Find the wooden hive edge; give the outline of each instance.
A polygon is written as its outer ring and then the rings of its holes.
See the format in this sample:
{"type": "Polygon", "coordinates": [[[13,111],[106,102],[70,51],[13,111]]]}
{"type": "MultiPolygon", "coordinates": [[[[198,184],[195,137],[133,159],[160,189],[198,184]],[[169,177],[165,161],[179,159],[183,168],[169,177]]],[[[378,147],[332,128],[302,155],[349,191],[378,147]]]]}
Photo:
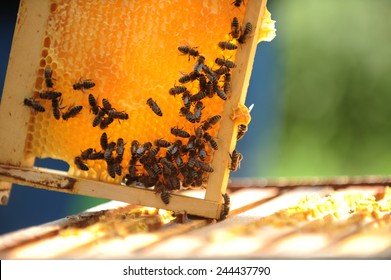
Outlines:
{"type": "Polygon", "coordinates": [[[226,192],[230,171],[228,167],[230,163],[230,153],[234,150],[237,142],[236,137],[239,124],[250,121],[250,117],[244,104],[249,84],[255,55],[258,41],[258,37],[254,34],[258,34],[262,23],[262,17],[266,8],[266,0],[246,1],[246,12],[243,24],[247,22],[252,22],[253,30],[246,43],[239,46],[235,61],[237,68],[234,69],[232,83],[232,95],[224,104],[224,109],[222,114],[221,125],[217,139],[224,139],[224,141],[220,141],[218,150],[214,154],[212,164],[215,171],[209,175],[208,186],[206,193],[206,199],[216,201],[222,201],[222,194],[226,192]]]}
{"type": "Polygon", "coordinates": [[[189,214],[210,218],[219,219],[221,215],[222,208],[222,204],[215,201],[175,194],[171,194],[170,203],[166,205],[162,202],[160,195],[151,190],[141,188],[103,182],[86,179],[71,177],[64,172],[60,172],[54,170],[26,168],[21,167],[4,165],[0,164],[0,180],[30,186],[47,190],[107,199],[120,201],[138,205],[147,206],[175,211],[185,211],[189,214]]]}
{"type": "Polygon", "coordinates": [[[50,1],[29,0],[31,1],[22,0],[20,4],[7,71],[4,86],[0,107],[0,140],[2,148],[0,150],[0,162],[20,166],[32,166],[34,158],[25,156],[25,145],[28,133],[28,126],[31,115],[29,110],[22,110],[23,102],[24,98],[31,96],[37,73],[37,66],[41,56],[42,42],[46,28],[47,20],[50,11],[49,6],[50,1]]]}

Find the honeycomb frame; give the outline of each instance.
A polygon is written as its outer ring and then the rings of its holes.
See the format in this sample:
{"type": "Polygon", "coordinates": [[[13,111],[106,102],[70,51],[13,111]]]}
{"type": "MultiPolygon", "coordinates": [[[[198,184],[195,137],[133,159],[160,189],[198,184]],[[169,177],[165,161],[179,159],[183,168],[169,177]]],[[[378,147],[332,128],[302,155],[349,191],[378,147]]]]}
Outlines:
{"type": "MultiPolygon", "coordinates": [[[[218,132],[219,148],[213,155],[213,159],[215,172],[211,173],[208,180],[204,198],[195,198],[173,194],[169,205],[165,205],[152,190],[124,186],[110,182],[104,182],[48,170],[41,169],[37,170],[33,168],[34,155],[26,154],[26,146],[29,141],[29,133],[34,115],[20,105],[22,100],[27,97],[33,85],[37,85],[37,62],[41,59],[42,42],[45,37],[47,20],[50,16],[52,1],[25,0],[21,1],[6,78],[0,110],[0,125],[2,148],[0,152],[0,180],[52,190],[116,200],[142,205],[181,211],[185,210],[191,214],[212,218],[220,218],[224,208],[222,195],[225,191],[228,183],[229,173],[229,152],[233,151],[236,145],[237,124],[242,123],[249,123],[249,118],[244,103],[249,81],[257,43],[257,36],[250,36],[247,42],[241,46],[236,55],[235,62],[238,66],[234,71],[232,85],[232,96],[223,104],[222,115],[218,132]]],[[[266,4],[265,0],[245,1],[243,22],[248,21],[253,23],[254,29],[254,34],[258,34],[266,4]]],[[[5,192],[9,191],[9,185],[3,183],[5,192]]]]}

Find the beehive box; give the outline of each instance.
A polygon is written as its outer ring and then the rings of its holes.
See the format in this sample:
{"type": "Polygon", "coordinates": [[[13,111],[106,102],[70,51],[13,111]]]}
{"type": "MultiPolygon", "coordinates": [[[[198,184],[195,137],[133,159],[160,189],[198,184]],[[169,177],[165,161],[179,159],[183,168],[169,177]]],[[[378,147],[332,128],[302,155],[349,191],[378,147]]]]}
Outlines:
{"type": "MultiPolygon", "coordinates": [[[[262,0],[246,1],[237,7],[237,1],[109,1],[46,1],[21,0],[0,110],[0,125],[2,149],[0,149],[0,177],[4,194],[11,188],[7,181],[53,190],[85,195],[174,210],[185,210],[189,213],[219,219],[226,210],[223,199],[230,171],[232,153],[235,149],[239,124],[247,125],[251,118],[244,103],[266,2],[262,0]],[[33,167],[34,157],[62,159],[71,165],[67,174],[33,167]],[[199,199],[174,194],[178,188],[206,188],[205,195],[199,199]],[[157,149],[156,140],[169,140],[170,146],[157,149]],[[235,16],[239,24],[237,37],[232,29],[232,21],[235,16]],[[109,142],[115,143],[109,148],[100,141],[106,134],[109,142]],[[226,50],[218,46],[219,42],[225,42],[226,50]],[[92,154],[99,156],[98,160],[89,159],[92,154]],[[157,105],[147,102],[151,98],[157,105]],[[248,22],[253,28],[245,28],[248,22]],[[122,137],[124,145],[117,141],[122,137]],[[205,77],[206,85],[200,80],[205,77]],[[179,152],[172,152],[177,147],[179,152]]],[[[3,194],[2,202],[7,202],[7,196],[3,194]]]]}

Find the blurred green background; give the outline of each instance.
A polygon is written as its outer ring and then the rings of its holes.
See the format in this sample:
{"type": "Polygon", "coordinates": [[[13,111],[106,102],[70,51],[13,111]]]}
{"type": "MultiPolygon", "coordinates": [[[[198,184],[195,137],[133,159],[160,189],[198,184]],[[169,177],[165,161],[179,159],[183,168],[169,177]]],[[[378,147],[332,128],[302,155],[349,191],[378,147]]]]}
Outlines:
{"type": "MultiPolygon", "coordinates": [[[[259,149],[258,157],[262,165],[255,167],[250,176],[284,176],[390,174],[390,156],[389,150],[391,139],[390,125],[391,81],[390,77],[391,69],[391,1],[332,0],[324,1],[303,0],[287,1],[278,1],[272,0],[267,3],[273,19],[277,20],[277,36],[271,44],[275,49],[276,57],[272,67],[277,66],[277,70],[273,69],[271,78],[276,84],[275,93],[279,98],[275,104],[278,114],[269,135],[263,135],[268,142],[277,143],[272,146],[264,146],[259,149]]],[[[251,129],[257,126],[255,118],[251,129]]],[[[261,98],[254,104],[265,102],[261,98]]],[[[258,126],[260,134],[263,128],[258,126]]],[[[260,84],[259,91],[263,90],[260,84]]]]}
{"type": "MultiPolygon", "coordinates": [[[[388,76],[391,72],[391,0],[366,1],[362,0],[330,0],[326,1],[300,0],[291,1],[269,0],[268,8],[276,22],[277,36],[271,43],[263,42],[258,47],[246,104],[255,104],[248,133],[238,144],[237,148],[244,156],[240,170],[231,176],[236,177],[263,177],[390,174],[389,153],[391,133],[388,129],[391,112],[389,108],[391,101],[391,80],[388,76]]],[[[46,222],[79,212],[104,200],[74,196],[18,186],[14,186],[9,205],[0,209],[0,233],[46,222]]],[[[1,83],[4,78],[17,11],[17,0],[14,9],[1,11],[1,33],[4,39],[1,43],[1,83]]],[[[67,169],[48,162],[39,165],[67,169]]]]}

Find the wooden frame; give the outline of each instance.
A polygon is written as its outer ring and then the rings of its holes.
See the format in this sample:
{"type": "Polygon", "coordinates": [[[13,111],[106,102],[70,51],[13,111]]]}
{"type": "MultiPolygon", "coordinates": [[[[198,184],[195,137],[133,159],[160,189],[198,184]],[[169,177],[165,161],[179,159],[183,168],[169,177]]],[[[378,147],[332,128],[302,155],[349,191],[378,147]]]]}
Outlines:
{"type": "MultiPolygon", "coordinates": [[[[232,152],[236,144],[237,124],[237,114],[243,108],[249,82],[257,44],[258,36],[251,36],[238,53],[235,62],[239,66],[233,73],[232,92],[237,93],[225,102],[218,138],[226,140],[220,142],[220,148],[214,154],[213,162],[218,162],[214,166],[215,172],[210,175],[204,198],[195,198],[173,194],[169,205],[163,204],[159,196],[149,190],[97,181],[71,177],[60,171],[41,169],[37,170],[33,166],[33,157],[25,155],[25,148],[30,122],[30,110],[21,110],[21,103],[26,96],[26,92],[31,92],[36,76],[36,64],[40,57],[46,22],[50,12],[50,0],[21,0],[19,10],[0,109],[0,140],[2,148],[0,150],[0,181],[0,192],[2,204],[6,204],[11,187],[11,182],[44,189],[122,201],[135,204],[168,209],[176,211],[184,210],[191,214],[211,218],[219,219],[224,208],[222,194],[226,192],[229,175],[227,167],[229,163],[229,155],[227,151],[232,152]]],[[[252,22],[254,27],[253,34],[258,34],[267,0],[248,0],[246,4],[245,21],[252,22]]]]}

